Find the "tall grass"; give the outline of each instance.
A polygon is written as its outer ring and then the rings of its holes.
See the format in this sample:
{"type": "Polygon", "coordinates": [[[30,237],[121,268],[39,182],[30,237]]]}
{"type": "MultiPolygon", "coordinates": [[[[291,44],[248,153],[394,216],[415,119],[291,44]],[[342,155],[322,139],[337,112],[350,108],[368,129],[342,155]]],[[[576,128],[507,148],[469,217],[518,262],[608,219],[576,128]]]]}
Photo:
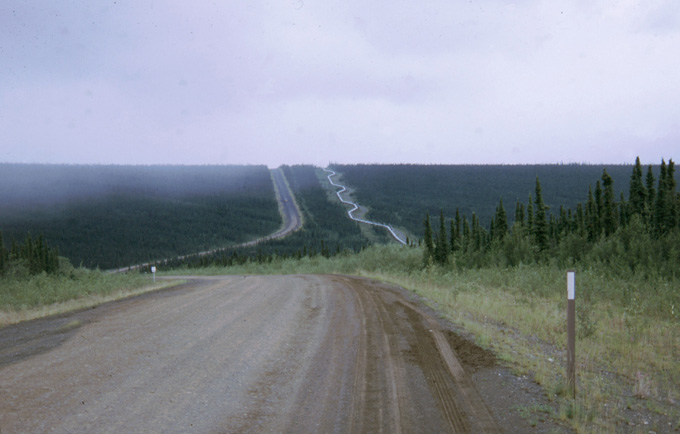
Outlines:
{"type": "Polygon", "coordinates": [[[81,268],[71,269],[56,275],[44,273],[32,276],[22,275],[10,275],[0,276],[0,326],[40,317],[95,305],[107,301],[170,285],[169,281],[153,285],[149,276],[135,272],[124,274],[114,274],[81,268]]]}

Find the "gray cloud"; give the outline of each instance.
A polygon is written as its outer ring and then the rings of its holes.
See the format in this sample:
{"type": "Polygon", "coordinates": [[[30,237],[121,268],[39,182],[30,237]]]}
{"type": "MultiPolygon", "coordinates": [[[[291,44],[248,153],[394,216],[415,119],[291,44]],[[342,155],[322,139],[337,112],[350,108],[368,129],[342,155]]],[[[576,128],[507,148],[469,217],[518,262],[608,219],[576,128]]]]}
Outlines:
{"type": "Polygon", "coordinates": [[[252,2],[236,5],[213,2],[150,1],[60,1],[45,7],[44,2],[9,0],[0,8],[0,51],[7,64],[0,71],[0,161],[99,163],[299,163],[356,162],[521,163],[565,161],[628,162],[637,154],[656,162],[670,154],[680,135],[680,108],[675,100],[680,91],[680,63],[672,53],[680,52],[679,6],[674,1],[522,2],[406,2],[312,1],[252,2]]]}

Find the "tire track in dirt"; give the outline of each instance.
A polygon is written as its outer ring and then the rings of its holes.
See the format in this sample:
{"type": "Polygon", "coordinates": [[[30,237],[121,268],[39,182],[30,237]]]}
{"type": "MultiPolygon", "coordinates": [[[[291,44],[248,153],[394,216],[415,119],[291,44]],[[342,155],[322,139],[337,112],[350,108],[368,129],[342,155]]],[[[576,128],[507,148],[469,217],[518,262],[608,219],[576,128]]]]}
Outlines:
{"type": "Polygon", "coordinates": [[[494,419],[458,362],[459,371],[453,376],[452,367],[455,356],[435,320],[400,296],[373,282],[355,278],[333,277],[352,287],[358,300],[363,319],[362,328],[363,337],[359,344],[356,379],[358,385],[354,398],[357,405],[361,405],[362,410],[353,415],[353,427],[358,432],[400,432],[403,426],[405,433],[416,427],[422,428],[428,425],[422,425],[425,413],[430,429],[443,432],[470,433],[490,433],[501,432],[494,419]],[[414,384],[409,378],[418,376],[418,371],[427,384],[414,384]],[[381,385],[380,393],[371,392],[371,385],[381,385]],[[438,414],[428,407],[425,402],[432,403],[439,410],[438,414]]]}
{"type": "Polygon", "coordinates": [[[394,288],[370,280],[346,276],[226,276],[209,278],[188,278],[185,285],[79,312],[0,329],[1,352],[7,356],[0,368],[0,429],[2,433],[23,432],[373,432],[381,433],[420,432],[494,433],[500,431],[460,365],[437,323],[394,288]],[[45,332],[65,324],[75,324],[65,333],[54,333],[55,342],[47,348],[28,348],[32,335],[48,336],[45,332]]]}
{"type": "Polygon", "coordinates": [[[367,292],[357,288],[348,281],[344,281],[351,285],[361,313],[362,322],[355,376],[354,398],[355,406],[353,410],[351,432],[391,432],[400,433],[402,424],[401,418],[399,397],[404,395],[399,393],[399,389],[404,389],[400,382],[403,377],[402,369],[398,365],[399,359],[394,357],[395,350],[386,332],[391,324],[386,322],[387,316],[381,305],[367,292]]]}

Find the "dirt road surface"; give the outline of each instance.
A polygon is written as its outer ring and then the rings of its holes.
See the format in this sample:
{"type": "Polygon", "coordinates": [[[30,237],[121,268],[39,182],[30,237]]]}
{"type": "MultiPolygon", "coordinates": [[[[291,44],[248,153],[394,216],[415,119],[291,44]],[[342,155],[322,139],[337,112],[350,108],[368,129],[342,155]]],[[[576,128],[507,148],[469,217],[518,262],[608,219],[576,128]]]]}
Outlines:
{"type": "Polygon", "coordinates": [[[501,431],[455,356],[447,335],[433,318],[390,287],[364,279],[338,276],[230,276],[190,279],[188,284],[71,314],[34,321],[0,329],[0,433],[27,432],[87,433],[98,432],[200,432],[212,433],[231,432],[382,432],[386,433],[437,432],[477,433],[501,431]]]}

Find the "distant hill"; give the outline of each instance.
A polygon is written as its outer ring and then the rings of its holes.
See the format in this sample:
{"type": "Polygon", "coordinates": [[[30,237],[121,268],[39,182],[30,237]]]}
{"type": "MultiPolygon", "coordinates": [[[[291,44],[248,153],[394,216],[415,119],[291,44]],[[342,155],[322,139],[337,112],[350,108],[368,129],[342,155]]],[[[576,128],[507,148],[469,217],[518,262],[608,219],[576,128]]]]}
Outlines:
{"type": "Polygon", "coordinates": [[[107,269],[240,243],[274,232],[282,224],[270,174],[266,166],[121,166],[0,164],[0,226],[6,246],[12,239],[21,240],[30,232],[34,235],[43,234],[49,245],[58,248],[61,255],[69,258],[74,264],[107,269]]]}
{"type": "MultiPolygon", "coordinates": [[[[518,200],[526,205],[530,194],[534,195],[536,176],[540,179],[544,201],[551,211],[557,214],[561,205],[574,210],[578,202],[586,202],[589,186],[595,187],[605,168],[614,181],[617,201],[622,191],[626,197],[633,165],[584,165],[580,164],[558,165],[344,165],[336,164],[331,167],[340,174],[345,184],[355,190],[353,196],[361,204],[371,209],[366,218],[405,229],[417,237],[422,236],[424,214],[429,211],[431,215],[438,216],[441,208],[447,218],[453,217],[457,208],[469,218],[474,211],[484,226],[488,226],[501,197],[511,225],[513,220],[515,207],[518,200]]],[[[654,172],[658,179],[659,169],[655,165],[654,172]]]]}
{"type": "Polygon", "coordinates": [[[275,257],[292,257],[296,258],[311,257],[322,255],[327,257],[343,252],[357,252],[372,242],[389,242],[389,236],[384,230],[362,227],[356,222],[348,218],[345,207],[327,190],[322,187],[321,181],[327,179],[321,169],[308,165],[281,166],[300,210],[304,223],[301,229],[283,238],[262,241],[250,246],[223,249],[210,255],[192,256],[165,262],[159,265],[165,269],[179,267],[227,266],[250,260],[261,262],[270,261],[275,257]]]}

